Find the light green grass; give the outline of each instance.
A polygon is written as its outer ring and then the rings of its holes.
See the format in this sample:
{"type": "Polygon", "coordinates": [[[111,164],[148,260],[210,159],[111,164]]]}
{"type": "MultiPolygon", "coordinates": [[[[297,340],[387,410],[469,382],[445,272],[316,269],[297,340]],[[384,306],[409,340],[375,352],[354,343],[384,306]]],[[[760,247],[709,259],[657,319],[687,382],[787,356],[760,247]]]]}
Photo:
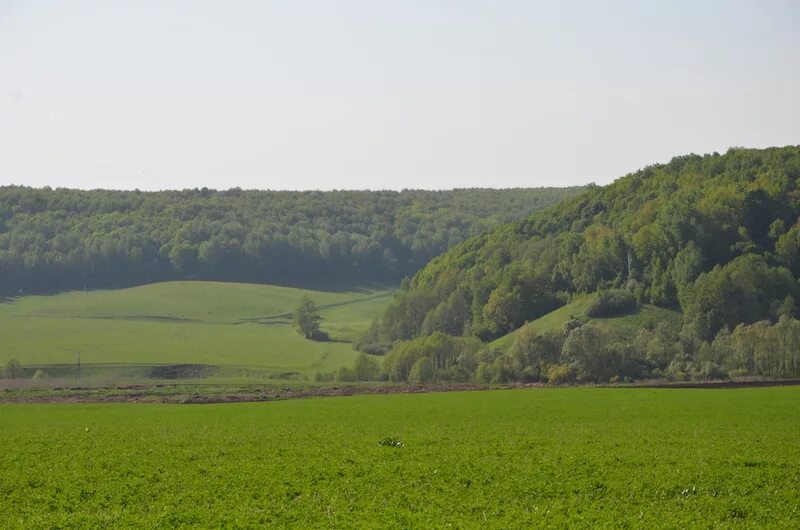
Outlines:
{"type": "MultiPolygon", "coordinates": [[[[637,330],[644,326],[650,326],[662,320],[677,322],[680,318],[680,313],[646,304],[642,304],[635,314],[606,318],[591,318],[586,315],[586,310],[597,295],[591,294],[579,298],[523,326],[532,329],[535,333],[539,334],[549,330],[561,328],[568,320],[575,318],[609,330],[622,328],[635,334],[637,330]]],[[[491,347],[504,352],[509,350],[513,344],[519,331],[518,329],[490,343],[491,347]]]]}
{"type": "Polygon", "coordinates": [[[626,389],[562,389],[349,397],[264,403],[192,406],[170,405],[0,405],[0,528],[192,527],[353,528],[797,528],[800,508],[800,387],[724,390],[626,389]],[[378,445],[387,436],[402,441],[402,448],[378,445]]]}
{"type": "Polygon", "coordinates": [[[352,363],[356,355],[349,344],[342,342],[313,342],[300,337],[291,327],[291,313],[302,296],[310,296],[322,308],[323,328],[330,328],[334,339],[346,341],[369,325],[367,316],[380,311],[390,299],[390,291],[322,292],[274,286],[213,282],[166,282],[122,290],[73,292],[50,296],[28,296],[0,304],[0,335],[3,339],[0,360],[16,358],[25,365],[44,365],[74,363],[78,351],[84,364],[205,364],[254,367],[283,372],[313,373],[333,370],[352,363]]]}
{"type": "Polygon", "coordinates": [[[346,304],[321,310],[323,319],[322,328],[330,334],[336,340],[352,340],[368,329],[374,319],[382,314],[391,300],[390,293],[383,291],[377,293],[370,298],[361,299],[358,303],[346,304]]]}

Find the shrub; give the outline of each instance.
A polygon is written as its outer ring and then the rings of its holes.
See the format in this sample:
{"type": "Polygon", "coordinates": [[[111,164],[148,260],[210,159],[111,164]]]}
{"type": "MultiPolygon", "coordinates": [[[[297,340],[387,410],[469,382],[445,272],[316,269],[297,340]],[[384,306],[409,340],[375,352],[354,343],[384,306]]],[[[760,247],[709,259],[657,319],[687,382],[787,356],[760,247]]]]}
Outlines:
{"type": "Polygon", "coordinates": [[[455,372],[452,368],[464,362],[463,368],[470,371],[474,369],[476,360],[474,355],[482,345],[475,338],[450,336],[437,331],[432,335],[398,343],[395,347],[384,359],[384,368],[392,381],[401,381],[424,382],[446,379],[444,374],[455,372]],[[413,375],[418,380],[412,380],[412,371],[415,364],[423,357],[431,362],[417,365],[417,371],[413,375]]]}
{"type": "Polygon", "coordinates": [[[672,381],[685,381],[690,379],[689,375],[693,368],[693,363],[690,361],[685,361],[678,359],[674,359],[669,365],[665,373],[667,378],[672,381]]]}
{"type": "Polygon", "coordinates": [[[706,381],[711,380],[719,380],[726,379],[727,375],[723,369],[710,361],[706,361],[696,364],[692,373],[693,379],[706,381]]]}
{"type": "Polygon", "coordinates": [[[319,342],[326,342],[330,340],[330,337],[328,333],[320,329],[316,329],[311,332],[308,338],[311,340],[319,342]]]}
{"type": "Polygon", "coordinates": [[[360,341],[353,344],[353,348],[357,351],[372,355],[383,355],[391,350],[391,345],[374,342],[362,342],[360,341]]]}
{"type": "Polygon", "coordinates": [[[356,381],[356,375],[354,370],[350,368],[345,367],[341,367],[336,374],[336,380],[340,382],[352,382],[356,381]]]}
{"type": "Polygon", "coordinates": [[[596,299],[590,304],[586,311],[586,315],[590,317],[607,317],[627,314],[635,311],[638,305],[636,298],[632,293],[626,290],[618,289],[614,289],[600,293],[596,299]]]}
{"type": "Polygon", "coordinates": [[[562,325],[562,332],[566,335],[573,330],[578,328],[582,326],[583,322],[580,320],[572,317],[562,325]]]}
{"type": "Polygon", "coordinates": [[[10,379],[15,379],[21,377],[23,373],[23,369],[21,363],[16,359],[10,359],[5,365],[4,370],[4,374],[5,378],[10,379]]]}
{"type": "Polygon", "coordinates": [[[433,382],[435,375],[435,366],[433,360],[428,357],[424,357],[417,360],[412,366],[409,377],[409,381],[415,383],[428,383],[433,382]]]}
{"type": "Polygon", "coordinates": [[[327,382],[334,381],[335,377],[335,372],[317,372],[315,375],[315,382],[327,382]]]}
{"type": "Polygon", "coordinates": [[[486,384],[491,383],[494,376],[493,371],[493,367],[491,363],[484,362],[480,362],[476,370],[475,375],[475,379],[477,382],[486,384]]]}
{"type": "Polygon", "coordinates": [[[557,364],[550,367],[547,372],[547,377],[549,382],[555,384],[561,384],[571,382],[574,380],[574,374],[568,365],[557,364]]]}

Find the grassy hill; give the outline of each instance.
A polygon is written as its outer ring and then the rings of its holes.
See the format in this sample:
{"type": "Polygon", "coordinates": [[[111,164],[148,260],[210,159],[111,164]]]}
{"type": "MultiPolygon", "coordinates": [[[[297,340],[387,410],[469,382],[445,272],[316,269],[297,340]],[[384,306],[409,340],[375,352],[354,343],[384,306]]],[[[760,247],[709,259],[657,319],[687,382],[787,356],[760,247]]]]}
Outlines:
{"type": "MultiPolygon", "coordinates": [[[[586,310],[597,295],[593,293],[582,297],[526,324],[523,328],[533,329],[537,334],[550,330],[560,328],[569,320],[575,318],[609,330],[616,329],[628,329],[634,335],[639,328],[653,326],[664,319],[676,324],[680,321],[681,316],[679,312],[646,304],[641,305],[637,311],[633,314],[604,318],[593,318],[586,315],[586,310]]],[[[490,346],[498,350],[505,352],[511,348],[517,335],[522,328],[519,328],[492,342],[490,346]]]]}
{"type": "Polygon", "coordinates": [[[348,341],[368,326],[371,318],[389,302],[389,290],[338,292],[324,292],[273,286],[216,282],[164,282],[122,290],[73,292],[50,296],[29,296],[6,300],[0,307],[0,334],[3,338],[0,362],[14,357],[24,365],[47,365],[54,371],[59,365],[74,366],[78,351],[88,372],[98,365],[115,365],[118,370],[122,367],[144,367],[167,364],[200,364],[252,368],[263,373],[312,375],[318,371],[329,371],[352,363],[356,355],[348,341]],[[321,309],[323,328],[331,334],[332,342],[313,342],[300,337],[291,327],[291,312],[302,297],[311,296],[321,309]]]}

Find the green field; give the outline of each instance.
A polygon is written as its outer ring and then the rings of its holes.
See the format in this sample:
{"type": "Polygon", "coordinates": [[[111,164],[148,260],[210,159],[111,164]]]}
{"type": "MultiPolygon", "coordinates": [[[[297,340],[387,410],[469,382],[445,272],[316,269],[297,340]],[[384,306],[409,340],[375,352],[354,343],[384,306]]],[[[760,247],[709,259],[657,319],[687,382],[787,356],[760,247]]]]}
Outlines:
{"type": "Polygon", "coordinates": [[[0,303],[0,335],[3,339],[0,362],[14,357],[24,365],[74,365],[78,351],[86,371],[95,366],[144,366],[164,364],[201,364],[255,368],[266,372],[310,374],[352,364],[356,355],[348,341],[368,326],[372,318],[383,309],[390,299],[390,291],[321,292],[274,286],[215,282],[167,282],[120,290],[72,292],[50,296],[27,296],[0,303]],[[322,309],[323,327],[336,342],[313,342],[300,337],[291,327],[291,313],[303,295],[309,295],[322,309]]]}
{"type": "MultiPolygon", "coordinates": [[[[586,322],[590,321],[602,328],[613,329],[628,328],[633,336],[643,326],[652,326],[663,320],[678,322],[680,318],[680,313],[672,310],[657,307],[643,303],[635,313],[623,316],[604,318],[591,318],[586,315],[586,310],[597,295],[591,294],[579,297],[575,300],[535,320],[528,323],[524,326],[534,330],[538,334],[549,330],[561,328],[567,321],[574,318],[586,322]]],[[[490,346],[501,351],[508,351],[513,344],[517,334],[522,327],[493,341],[490,346]]]]}
{"type": "Polygon", "coordinates": [[[549,389],[362,396],[226,405],[57,404],[0,406],[0,528],[59,527],[253,527],[418,528],[603,527],[668,528],[698,527],[797,527],[800,512],[800,387],[726,390],[626,389],[549,389]],[[399,440],[403,446],[379,445],[386,436],[399,440]]]}

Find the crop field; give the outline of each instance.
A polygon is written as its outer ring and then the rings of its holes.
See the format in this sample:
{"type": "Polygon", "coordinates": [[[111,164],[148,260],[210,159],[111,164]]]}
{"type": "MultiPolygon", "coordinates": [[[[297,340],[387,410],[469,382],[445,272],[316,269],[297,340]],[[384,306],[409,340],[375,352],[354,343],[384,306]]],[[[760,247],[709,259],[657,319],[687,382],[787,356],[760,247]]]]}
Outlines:
{"type": "Polygon", "coordinates": [[[203,405],[88,404],[0,405],[0,528],[60,527],[253,527],[418,528],[603,527],[670,528],[696,527],[797,527],[800,514],[800,387],[729,390],[587,388],[515,390],[340,397],[243,404],[203,405]]]}
{"type": "Polygon", "coordinates": [[[220,366],[251,367],[267,371],[306,374],[333,370],[352,363],[356,355],[348,341],[368,326],[372,319],[390,300],[390,291],[321,292],[275,286],[216,282],[167,282],[120,290],[72,292],[50,296],[25,296],[0,303],[0,335],[4,338],[0,361],[14,357],[24,365],[72,367],[76,362],[78,351],[84,366],[144,366],[166,364],[206,364],[220,366]],[[323,329],[329,332],[334,341],[321,343],[305,340],[291,328],[291,313],[303,295],[310,296],[321,309],[323,329]]]}

